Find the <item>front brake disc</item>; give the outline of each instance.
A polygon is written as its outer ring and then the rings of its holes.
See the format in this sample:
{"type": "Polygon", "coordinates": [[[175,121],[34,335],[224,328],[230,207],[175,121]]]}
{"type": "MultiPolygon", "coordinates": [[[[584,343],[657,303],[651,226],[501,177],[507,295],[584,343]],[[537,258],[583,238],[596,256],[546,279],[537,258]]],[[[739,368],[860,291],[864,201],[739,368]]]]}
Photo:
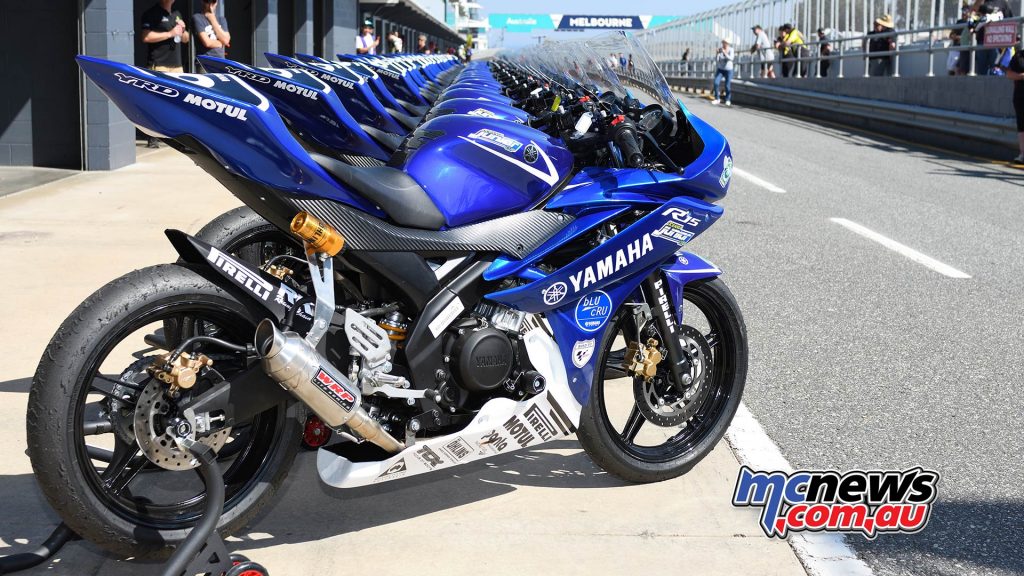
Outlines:
{"type": "Polygon", "coordinates": [[[690,381],[674,385],[671,381],[672,376],[665,359],[659,367],[658,374],[646,381],[642,378],[634,378],[634,397],[638,408],[647,421],[662,427],[679,426],[691,418],[708,394],[712,372],[713,360],[710,347],[700,331],[690,326],[684,325],[679,328],[680,345],[686,358],[684,377],[688,376],[690,381]]]}

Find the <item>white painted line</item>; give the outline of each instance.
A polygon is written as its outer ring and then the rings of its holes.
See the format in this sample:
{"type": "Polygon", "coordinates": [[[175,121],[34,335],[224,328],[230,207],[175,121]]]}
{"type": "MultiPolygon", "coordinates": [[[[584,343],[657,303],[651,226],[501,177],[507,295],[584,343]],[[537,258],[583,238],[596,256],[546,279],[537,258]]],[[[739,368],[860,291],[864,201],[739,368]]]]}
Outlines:
{"type": "Polygon", "coordinates": [[[778,193],[785,193],[785,190],[745,171],[734,167],[732,173],[746,180],[771,192],[778,193]]]}
{"type": "MultiPolygon", "coordinates": [[[[819,532],[791,534],[787,539],[809,576],[874,576],[870,567],[857,557],[856,553],[847,543],[844,534],[819,532]]],[[[740,463],[758,471],[780,471],[791,473],[794,469],[744,404],[741,403],[726,435],[726,439],[740,463]]]]}
{"type": "Polygon", "coordinates": [[[932,258],[926,255],[861,225],[846,219],[832,217],[830,220],[852,231],[908,258],[913,261],[950,278],[965,279],[972,278],[968,274],[932,258]]]}

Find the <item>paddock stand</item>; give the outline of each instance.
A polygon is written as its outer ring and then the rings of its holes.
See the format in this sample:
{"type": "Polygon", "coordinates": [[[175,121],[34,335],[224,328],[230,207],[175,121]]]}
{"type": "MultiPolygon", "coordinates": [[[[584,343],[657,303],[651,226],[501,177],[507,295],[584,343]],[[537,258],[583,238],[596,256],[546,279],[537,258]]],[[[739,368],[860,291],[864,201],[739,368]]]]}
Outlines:
{"type": "MultiPolygon", "coordinates": [[[[221,515],[225,500],[225,492],[222,471],[216,461],[216,455],[212,449],[202,443],[183,440],[187,448],[200,462],[200,470],[206,489],[206,506],[199,522],[164,565],[161,576],[269,576],[269,572],[262,566],[240,555],[229,555],[224,543],[216,531],[217,522],[221,515]]],[[[54,555],[68,542],[79,537],[62,522],[44,542],[41,546],[32,552],[0,557],[0,575],[26,570],[42,563],[54,555]]]]}

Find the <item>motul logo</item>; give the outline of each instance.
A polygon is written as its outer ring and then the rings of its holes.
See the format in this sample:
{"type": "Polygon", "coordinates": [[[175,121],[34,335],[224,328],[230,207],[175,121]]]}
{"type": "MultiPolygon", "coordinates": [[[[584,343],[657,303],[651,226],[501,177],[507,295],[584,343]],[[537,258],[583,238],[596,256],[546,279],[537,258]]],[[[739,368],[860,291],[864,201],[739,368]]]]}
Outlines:
{"type": "Polygon", "coordinates": [[[339,398],[350,403],[354,403],[356,399],[353,394],[348,391],[337,382],[326,372],[321,368],[316,375],[316,380],[326,389],[333,393],[339,398]]]}
{"type": "Polygon", "coordinates": [[[185,94],[184,102],[234,118],[239,120],[246,121],[246,110],[242,108],[230,105],[207,98],[204,98],[194,94],[185,94]]]}

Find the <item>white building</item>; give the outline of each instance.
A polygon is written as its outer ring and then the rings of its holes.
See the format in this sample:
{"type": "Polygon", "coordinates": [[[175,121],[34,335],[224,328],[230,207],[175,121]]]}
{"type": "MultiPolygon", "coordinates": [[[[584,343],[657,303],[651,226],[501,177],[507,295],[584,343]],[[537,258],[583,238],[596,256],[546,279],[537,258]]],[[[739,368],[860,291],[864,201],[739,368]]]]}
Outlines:
{"type": "Polygon", "coordinates": [[[472,49],[476,51],[487,49],[488,40],[487,35],[489,24],[486,16],[481,14],[482,7],[478,2],[459,0],[452,0],[449,4],[449,8],[455,15],[455,27],[458,34],[464,39],[470,34],[473,40],[472,49]]]}

